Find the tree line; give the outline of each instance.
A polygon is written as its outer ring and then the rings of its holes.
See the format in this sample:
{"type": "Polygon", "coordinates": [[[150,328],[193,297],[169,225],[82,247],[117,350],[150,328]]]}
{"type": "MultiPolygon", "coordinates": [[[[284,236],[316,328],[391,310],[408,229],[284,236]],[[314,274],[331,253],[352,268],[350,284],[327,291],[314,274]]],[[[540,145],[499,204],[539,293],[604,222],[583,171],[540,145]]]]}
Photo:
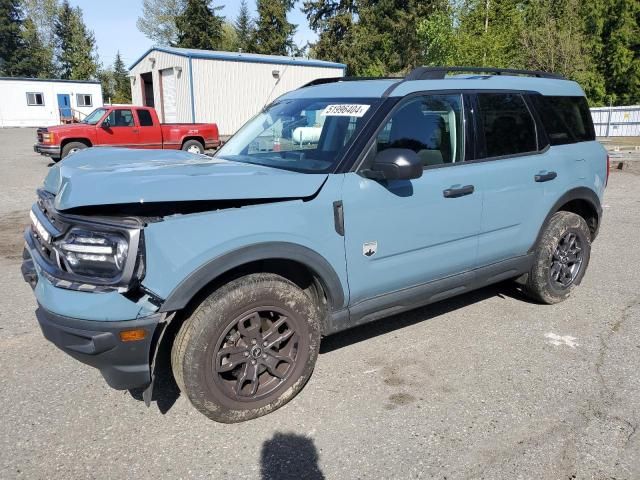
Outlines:
{"type": "Polygon", "coordinates": [[[82,10],[78,7],[72,7],[67,0],[0,0],[0,76],[36,78],[55,78],[73,80],[100,80],[102,84],[104,100],[116,103],[129,103],[131,99],[130,83],[127,70],[118,51],[110,69],[103,67],[97,55],[95,38],[93,33],[84,22],[82,10]]]}
{"type": "MultiPolygon", "coordinates": [[[[362,76],[402,76],[418,65],[438,65],[516,68],[552,71],[581,83],[592,105],[640,103],[640,0],[301,0],[256,0],[253,13],[244,0],[235,19],[228,19],[219,13],[224,5],[216,0],[143,0],[143,12],[137,23],[138,29],[157,44],[178,47],[295,56],[303,55],[347,64],[347,74],[362,76]],[[301,8],[318,39],[312,45],[296,45],[293,38],[298,26],[288,22],[287,15],[294,8],[301,8]]],[[[103,90],[117,102],[128,101],[130,93],[126,69],[118,54],[111,69],[103,69],[96,54],[94,34],[84,25],[81,8],[69,6],[68,0],[0,0],[0,74],[14,76],[56,77],[78,79],[98,78],[103,81],[103,90]]]]}

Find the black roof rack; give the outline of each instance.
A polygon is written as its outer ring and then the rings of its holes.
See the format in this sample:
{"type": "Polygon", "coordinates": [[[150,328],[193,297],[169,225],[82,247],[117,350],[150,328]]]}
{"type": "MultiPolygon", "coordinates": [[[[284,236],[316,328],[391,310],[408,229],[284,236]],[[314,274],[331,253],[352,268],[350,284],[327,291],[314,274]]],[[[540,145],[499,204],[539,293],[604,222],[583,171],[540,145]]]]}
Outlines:
{"type": "Polygon", "coordinates": [[[303,88],[312,86],[325,84],[339,82],[351,81],[374,80],[387,80],[391,79],[396,80],[402,80],[402,77],[362,77],[346,76],[344,77],[339,77],[319,78],[312,81],[300,87],[303,88]]]}
{"type": "Polygon", "coordinates": [[[414,68],[405,78],[405,80],[431,80],[444,79],[449,72],[471,73],[475,73],[493,75],[515,75],[532,76],[541,78],[560,79],[564,79],[563,75],[541,71],[526,70],[484,67],[423,67],[414,68]]]}

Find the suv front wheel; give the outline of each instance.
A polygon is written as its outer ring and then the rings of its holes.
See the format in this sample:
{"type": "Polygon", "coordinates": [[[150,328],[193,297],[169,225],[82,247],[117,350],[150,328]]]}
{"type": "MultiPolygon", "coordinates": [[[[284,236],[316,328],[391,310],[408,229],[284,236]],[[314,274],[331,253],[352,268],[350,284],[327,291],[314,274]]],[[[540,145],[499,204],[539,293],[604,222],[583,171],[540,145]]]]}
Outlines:
{"type": "Polygon", "coordinates": [[[292,399],[304,386],[312,374],[320,345],[320,315],[317,306],[305,292],[288,280],[278,275],[262,273],[248,275],[232,281],[215,291],[201,303],[181,327],[172,347],[172,368],[178,386],[198,410],[217,422],[234,423],[252,419],[274,411],[292,399]]]}
{"type": "Polygon", "coordinates": [[[586,271],[590,259],[591,243],[590,231],[584,219],[580,216],[570,212],[561,211],[554,214],[546,226],[536,247],[533,266],[529,274],[524,289],[525,293],[535,300],[548,304],[558,303],[566,299],[574,287],[580,283],[586,271]]]}

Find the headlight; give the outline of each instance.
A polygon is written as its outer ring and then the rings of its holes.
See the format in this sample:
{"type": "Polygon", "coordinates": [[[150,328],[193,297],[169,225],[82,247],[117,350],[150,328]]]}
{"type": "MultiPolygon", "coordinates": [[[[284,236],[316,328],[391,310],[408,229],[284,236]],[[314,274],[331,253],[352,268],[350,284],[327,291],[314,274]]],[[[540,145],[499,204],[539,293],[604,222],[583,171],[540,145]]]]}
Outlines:
{"type": "Polygon", "coordinates": [[[43,143],[53,143],[54,139],[54,134],[49,132],[50,133],[45,133],[42,135],[43,141],[43,143]]]}
{"type": "Polygon", "coordinates": [[[129,247],[128,240],[118,233],[94,232],[76,228],[70,231],[64,238],[56,243],[57,249],[68,270],[77,275],[107,279],[111,279],[121,275],[127,262],[129,247]]]}

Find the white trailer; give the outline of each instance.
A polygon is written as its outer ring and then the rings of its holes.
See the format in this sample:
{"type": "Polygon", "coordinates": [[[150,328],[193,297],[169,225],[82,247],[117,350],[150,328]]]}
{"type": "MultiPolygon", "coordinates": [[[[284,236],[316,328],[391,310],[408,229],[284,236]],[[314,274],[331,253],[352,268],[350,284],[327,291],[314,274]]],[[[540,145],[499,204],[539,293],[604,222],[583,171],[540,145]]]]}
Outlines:
{"type": "Polygon", "coordinates": [[[217,122],[221,136],[229,136],[266,105],[284,93],[297,88],[315,79],[344,76],[346,64],[303,58],[163,47],[156,47],[149,50],[130,66],[130,74],[133,105],[154,106],[163,122],[217,122]]]}
{"type": "Polygon", "coordinates": [[[101,82],[68,80],[0,77],[0,127],[35,127],[50,126],[82,119],[93,110],[103,105],[101,82]]]}

